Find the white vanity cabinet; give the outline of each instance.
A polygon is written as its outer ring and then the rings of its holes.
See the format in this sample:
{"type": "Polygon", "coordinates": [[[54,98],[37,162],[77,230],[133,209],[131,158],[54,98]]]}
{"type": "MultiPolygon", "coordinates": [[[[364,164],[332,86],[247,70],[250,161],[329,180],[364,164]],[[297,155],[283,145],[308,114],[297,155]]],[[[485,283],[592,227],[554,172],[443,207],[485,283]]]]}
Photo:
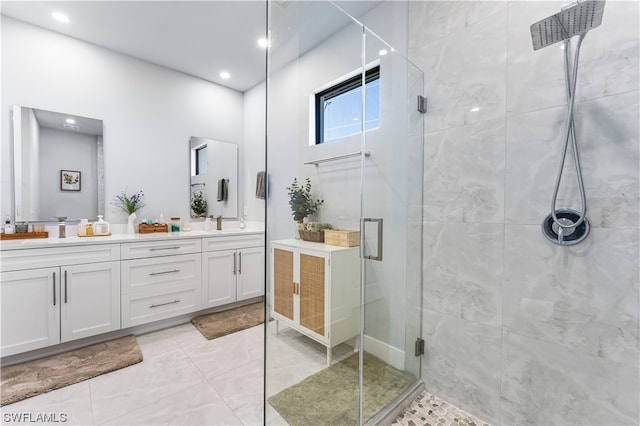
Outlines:
{"type": "Polygon", "coordinates": [[[2,251],[2,272],[0,276],[1,332],[0,337],[2,357],[120,329],[120,246],[116,244],[64,247],[2,251]]]}
{"type": "Polygon", "coordinates": [[[219,236],[203,239],[202,268],[203,287],[202,292],[203,308],[213,307],[264,295],[264,234],[249,234],[247,235],[219,236]]]}
{"type": "Polygon", "coordinates": [[[359,309],[360,267],[358,247],[347,248],[297,240],[272,241],[270,257],[271,263],[271,303],[272,315],[276,320],[297,330],[327,347],[327,363],[331,364],[331,351],[333,347],[357,335],[359,331],[360,310],[359,309]]]}
{"type": "Polygon", "coordinates": [[[201,289],[201,239],[184,239],[122,243],[122,328],[134,326],[193,312],[202,308],[201,289]]]}

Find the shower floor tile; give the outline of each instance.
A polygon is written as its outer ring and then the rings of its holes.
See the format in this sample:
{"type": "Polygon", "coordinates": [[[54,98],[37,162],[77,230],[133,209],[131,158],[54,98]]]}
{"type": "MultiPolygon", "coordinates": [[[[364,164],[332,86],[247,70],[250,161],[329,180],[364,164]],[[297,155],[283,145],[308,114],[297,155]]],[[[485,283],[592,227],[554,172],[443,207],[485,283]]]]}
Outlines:
{"type": "Polygon", "coordinates": [[[428,426],[492,426],[488,423],[484,422],[464,411],[429,393],[425,391],[391,424],[394,426],[428,426]]]}

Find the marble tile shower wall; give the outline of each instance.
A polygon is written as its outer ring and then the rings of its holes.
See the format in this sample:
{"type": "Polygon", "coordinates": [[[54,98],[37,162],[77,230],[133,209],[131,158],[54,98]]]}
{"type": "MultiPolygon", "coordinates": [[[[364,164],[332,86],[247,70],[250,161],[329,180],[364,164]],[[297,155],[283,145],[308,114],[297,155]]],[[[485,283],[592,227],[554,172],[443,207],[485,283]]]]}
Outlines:
{"type": "MultiPolygon", "coordinates": [[[[640,149],[639,1],[607,1],[602,25],[587,35],[582,48],[576,107],[576,123],[592,228],[590,238],[573,247],[558,247],[544,240],[539,227],[549,208],[561,148],[566,112],[562,50],[557,45],[533,52],[528,26],[557,12],[564,2],[512,1],[410,1],[409,58],[425,71],[425,88],[430,108],[425,120],[423,333],[427,344],[422,374],[428,391],[493,424],[611,425],[640,423],[639,319],[640,149]]],[[[559,206],[580,207],[573,169],[567,167],[559,206]]]]}

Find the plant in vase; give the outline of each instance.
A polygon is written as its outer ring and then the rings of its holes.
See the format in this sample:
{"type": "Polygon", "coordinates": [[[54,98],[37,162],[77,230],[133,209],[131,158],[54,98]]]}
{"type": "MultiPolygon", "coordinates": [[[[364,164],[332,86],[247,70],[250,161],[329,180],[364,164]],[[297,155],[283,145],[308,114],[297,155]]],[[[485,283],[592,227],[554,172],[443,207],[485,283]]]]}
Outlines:
{"type": "Polygon", "coordinates": [[[137,217],[136,212],[140,210],[145,206],[143,202],[144,194],[142,190],[130,196],[128,196],[125,189],[121,194],[116,196],[112,203],[115,207],[128,214],[127,233],[135,233],[134,222],[137,217]]]}
{"type": "Polygon", "coordinates": [[[192,194],[191,204],[191,208],[194,218],[204,218],[206,215],[207,206],[207,202],[204,198],[202,191],[199,191],[192,194]]]}
{"type": "Polygon", "coordinates": [[[300,185],[295,177],[290,187],[287,187],[289,198],[289,202],[294,220],[298,223],[299,230],[305,217],[315,213],[319,208],[323,204],[324,200],[316,199],[312,198],[310,178],[306,177],[304,185],[300,185]]]}

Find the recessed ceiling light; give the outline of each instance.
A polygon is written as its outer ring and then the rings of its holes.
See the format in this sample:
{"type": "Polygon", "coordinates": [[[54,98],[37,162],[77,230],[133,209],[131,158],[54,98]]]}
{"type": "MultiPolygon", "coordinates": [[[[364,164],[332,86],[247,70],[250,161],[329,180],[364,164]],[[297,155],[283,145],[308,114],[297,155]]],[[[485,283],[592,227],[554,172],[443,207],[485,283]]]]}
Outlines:
{"type": "Polygon", "coordinates": [[[62,13],[58,12],[53,12],[52,15],[53,18],[60,22],[67,23],[71,22],[70,21],[69,17],[62,13]]]}
{"type": "Polygon", "coordinates": [[[476,106],[475,106],[471,108],[470,111],[471,112],[476,112],[480,111],[480,107],[476,106]]]}
{"type": "Polygon", "coordinates": [[[388,51],[385,49],[381,49],[378,53],[379,56],[383,56],[388,54],[388,51]]]}
{"type": "Polygon", "coordinates": [[[265,37],[258,39],[258,45],[263,48],[267,48],[269,46],[269,42],[265,37]]]}
{"type": "Polygon", "coordinates": [[[71,118],[67,118],[65,121],[67,122],[65,123],[74,124],[75,124],[75,120],[71,118]]]}
{"type": "Polygon", "coordinates": [[[226,71],[221,71],[219,75],[220,75],[221,78],[225,79],[229,79],[230,77],[230,73],[226,71]]]}

